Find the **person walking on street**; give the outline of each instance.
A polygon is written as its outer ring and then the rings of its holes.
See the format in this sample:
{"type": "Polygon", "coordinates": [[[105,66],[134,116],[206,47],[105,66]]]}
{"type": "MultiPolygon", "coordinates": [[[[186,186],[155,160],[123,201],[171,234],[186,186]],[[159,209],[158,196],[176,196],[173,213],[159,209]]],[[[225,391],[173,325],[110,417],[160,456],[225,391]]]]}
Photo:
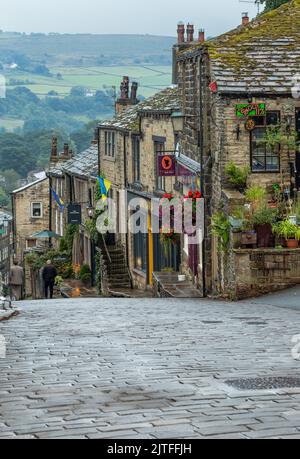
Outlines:
{"type": "Polygon", "coordinates": [[[49,259],[46,266],[44,267],[42,275],[44,283],[45,293],[45,298],[48,299],[48,294],[50,290],[50,299],[54,298],[53,297],[53,294],[55,282],[55,279],[57,275],[57,271],[55,267],[49,259]]]}
{"type": "Polygon", "coordinates": [[[12,294],[12,299],[18,301],[22,300],[22,289],[24,282],[24,269],[20,266],[19,266],[17,261],[15,261],[13,266],[11,267],[10,274],[10,283],[12,294]]]}

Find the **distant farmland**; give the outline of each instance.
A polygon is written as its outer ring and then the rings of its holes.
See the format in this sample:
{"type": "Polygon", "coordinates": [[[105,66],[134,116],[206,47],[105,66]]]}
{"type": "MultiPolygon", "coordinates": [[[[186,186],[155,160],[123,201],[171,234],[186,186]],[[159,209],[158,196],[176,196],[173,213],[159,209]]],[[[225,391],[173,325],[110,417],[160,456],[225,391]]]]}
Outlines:
{"type": "Polygon", "coordinates": [[[49,67],[53,77],[47,77],[18,71],[10,72],[7,76],[8,83],[11,78],[20,82],[24,81],[24,85],[40,97],[46,96],[50,91],[54,91],[62,97],[68,95],[72,87],[77,86],[83,86],[93,91],[105,88],[108,89],[115,85],[118,93],[121,79],[124,75],[128,75],[132,81],[137,81],[139,84],[139,93],[145,97],[148,97],[160,90],[171,84],[171,66],[145,66],[139,65],[137,66],[114,66],[104,67],[100,66],[88,67],[49,67]],[[56,74],[61,74],[63,79],[57,79],[56,74]]]}

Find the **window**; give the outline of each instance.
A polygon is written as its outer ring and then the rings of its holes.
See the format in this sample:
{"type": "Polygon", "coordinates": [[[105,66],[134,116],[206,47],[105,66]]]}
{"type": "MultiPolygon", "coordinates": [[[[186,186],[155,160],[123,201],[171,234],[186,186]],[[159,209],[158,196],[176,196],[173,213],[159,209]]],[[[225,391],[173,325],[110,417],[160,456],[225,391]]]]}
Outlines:
{"type": "Polygon", "coordinates": [[[135,136],[134,136],[132,140],[133,158],[133,170],[134,182],[140,182],[140,141],[139,137],[135,136]]]}
{"type": "Polygon", "coordinates": [[[42,203],[38,202],[31,204],[31,214],[32,218],[42,218],[42,203]]]}
{"type": "Polygon", "coordinates": [[[28,249],[35,248],[37,244],[37,240],[35,239],[27,239],[26,242],[26,248],[28,249]]]}
{"type": "Polygon", "coordinates": [[[257,127],[252,131],[251,136],[251,164],[252,172],[276,172],[280,170],[279,164],[280,158],[280,144],[273,149],[272,149],[260,141],[265,137],[266,131],[269,126],[278,126],[280,123],[280,112],[276,111],[270,111],[266,113],[266,117],[258,117],[254,118],[257,127]]]}
{"type": "Polygon", "coordinates": [[[156,169],[156,189],[160,191],[165,191],[165,177],[160,177],[158,176],[157,159],[158,156],[163,154],[165,150],[165,144],[161,142],[154,142],[155,153],[156,169]]]}
{"type": "Polygon", "coordinates": [[[113,158],[115,157],[115,132],[109,131],[105,131],[105,156],[113,158]]]}

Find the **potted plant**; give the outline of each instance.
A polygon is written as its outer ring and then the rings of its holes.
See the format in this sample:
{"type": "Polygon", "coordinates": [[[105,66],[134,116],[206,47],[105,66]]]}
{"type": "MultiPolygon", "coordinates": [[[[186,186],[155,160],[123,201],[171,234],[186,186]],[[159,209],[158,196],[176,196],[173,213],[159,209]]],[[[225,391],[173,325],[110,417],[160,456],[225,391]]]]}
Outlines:
{"type": "Polygon", "coordinates": [[[212,234],[218,237],[219,244],[219,248],[222,252],[226,252],[227,251],[230,239],[230,222],[224,212],[218,212],[212,216],[212,222],[211,226],[212,234]]]}
{"type": "Polygon", "coordinates": [[[266,189],[260,186],[255,185],[249,188],[248,188],[245,194],[246,201],[250,204],[252,212],[254,212],[266,202],[266,189]]]}
{"type": "Polygon", "coordinates": [[[89,265],[83,265],[80,270],[80,272],[79,277],[83,284],[89,287],[91,284],[91,278],[92,280],[91,271],[89,265]]]}
{"type": "Polygon", "coordinates": [[[230,183],[236,188],[243,193],[244,193],[247,183],[248,177],[250,173],[250,167],[248,166],[240,167],[236,165],[233,161],[230,161],[225,167],[225,173],[230,183]]]}
{"type": "Polygon", "coordinates": [[[237,206],[232,213],[229,219],[232,227],[233,245],[234,248],[238,248],[241,246],[256,246],[257,242],[257,233],[254,228],[251,218],[252,216],[251,207],[249,204],[244,206],[237,206]]]}
{"type": "Polygon", "coordinates": [[[273,234],[272,227],[276,219],[277,213],[276,209],[273,209],[266,206],[261,206],[253,213],[252,217],[252,221],[254,228],[257,233],[257,244],[259,248],[270,247],[274,246],[274,238],[273,234]]]}
{"type": "Polygon", "coordinates": [[[298,248],[299,244],[300,236],[300,227],[291,222],[288,218],[284,220],[279,222],[274,225],[273,226],[273,231],[278,237],[282,236],[285,240],[288,248],[293,249],[298,248]]]}

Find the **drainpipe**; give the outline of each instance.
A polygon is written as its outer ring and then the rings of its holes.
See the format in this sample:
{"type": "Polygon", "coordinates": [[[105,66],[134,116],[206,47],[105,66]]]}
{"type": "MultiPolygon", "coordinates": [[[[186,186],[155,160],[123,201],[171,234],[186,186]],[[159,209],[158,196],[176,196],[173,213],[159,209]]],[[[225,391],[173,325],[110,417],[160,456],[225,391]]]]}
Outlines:
{"type": "MultiPolygon", "coordinates": [[[[126,134],[124,134],[123,141],[123,150],[124,170],[124,187],[126,191],[126,202],[127,200],[127,188],[128,184],[127,175],[127,153],[126,138],[126,134]]],[[[128,229],[127,227],[126,238],[126,263],[129,271],[129,238],[128,229]]],[[[127,217],[128,209],[126,209],[126,224],[127,222],[127,217]]]]}
{"type": "Polygon", "coordinates": [[[15,196],[12,192],[11,194],[12,212],[13,219],[12,222],[13,243],[13,258],[15,258],[16,250],[16,229],[15,212],[15,196]]]}
{"type": "MultiPolygon", "coordinates": [[[[200,78],[199,87],[200,97],[199,101],[200,105],[199,112],[199,139],[200,161],[200,167],[201,193],[206,201],[206,197],[204,193],[204,148],[203,125],[203,97],[202,90],[204,82],[203,67],[204,59],[202,55],[199,61],[199,72],[200,78]]],[[[206,202],[205,200],[204,211],[204,237],[202,243],[202,279],[203,297],[205,298],[207,297],[206,284],[206,238],[207,234],[206,223],[206,202]]]]}
{"type": "Polygon", "coordinates": [[[97,141],[98,149],[98,176],[100,176],[101,172],[101,168],[100,153],[101,153],[100,148],[100,138],[101,130],[99,125],[97,129],[98,135],[98,140],[97,138],[98,142],[97,141]]]}
{"type": "MultiPolygon", "coordinates": [[[[48,176],[49,180],[49,231],[52,231],[52,190],[53,180],[51,175],[48,176]]],[[[50,236],[49,241],[49,248],[53,247],[52,246],[52,239],[50,236]]]]}

